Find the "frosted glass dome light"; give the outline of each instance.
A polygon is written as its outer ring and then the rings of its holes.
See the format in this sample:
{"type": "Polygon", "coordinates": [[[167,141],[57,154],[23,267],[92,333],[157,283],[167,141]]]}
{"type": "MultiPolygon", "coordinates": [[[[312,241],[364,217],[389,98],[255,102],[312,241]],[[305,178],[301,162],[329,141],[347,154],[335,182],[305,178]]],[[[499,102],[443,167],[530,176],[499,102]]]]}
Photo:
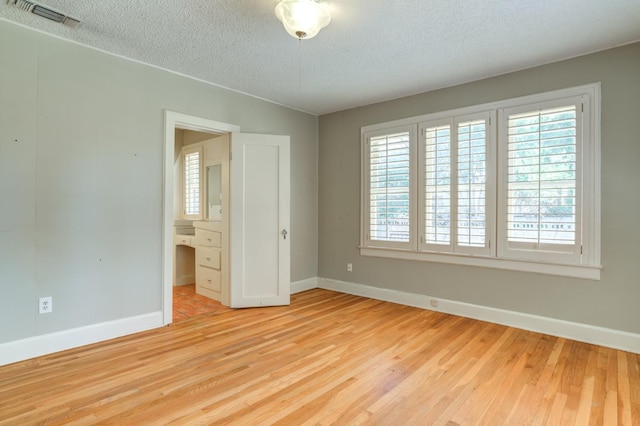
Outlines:
{"type": "Polygon", "coordinates": [[[309,39],[317,35],[320,30],[329,24],[331,18],[327,6],[314,0],[282,0],[275,6],[275,15],[284,25],[286,31],[292,36],[298,39],[309,39]]]}

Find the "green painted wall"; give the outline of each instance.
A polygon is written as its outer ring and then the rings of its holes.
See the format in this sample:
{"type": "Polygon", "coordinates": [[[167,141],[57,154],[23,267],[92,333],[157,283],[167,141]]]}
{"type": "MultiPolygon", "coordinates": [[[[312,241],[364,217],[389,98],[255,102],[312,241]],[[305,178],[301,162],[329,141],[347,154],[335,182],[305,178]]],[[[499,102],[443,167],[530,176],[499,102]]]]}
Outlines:
{"type": "Polygon", "coordinates": [[[640,202],[640,134],[637,129],[640,116],[640,42],[618,48],[462,85],[326,115],[320,116],[319,167],[319,276],[332,279],[403,291],[636,333],[640,333],[640,202]],[[360,186],[360,128],[366,125],[586,84],[602,82],[602,272],[600,282],[528,273],[433,263],[363,257],[359,256],[360,186]],[[353,273],[347,273],[345,265],[353,262],[353,273]]]}
{"type": "Polygon", "coordinates": [[[293,282],[317,276],[317,117],[111,55],[0,21],[0,343],[160,311],[161,306],[164,109],[242,126],[242,132],[284,134],[291,136],[291,277],[293,282]],[[37,298],[53,295],[53,313],[42,316],[37,314],[37,298]]]}

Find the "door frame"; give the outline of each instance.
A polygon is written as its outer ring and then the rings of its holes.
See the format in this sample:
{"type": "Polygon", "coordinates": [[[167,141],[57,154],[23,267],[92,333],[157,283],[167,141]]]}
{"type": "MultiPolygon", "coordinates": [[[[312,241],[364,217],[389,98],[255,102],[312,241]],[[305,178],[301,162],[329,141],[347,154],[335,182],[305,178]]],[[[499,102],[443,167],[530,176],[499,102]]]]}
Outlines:
{"type": "Polygon", "coordinates": [[[164,146],[163,189],[162,249],[162,307],[163,325],[168,325],[172,323],[173,306],[173,282],[174,268],[173,261],[174,243],[173,239],[174,209],[174,190],[175,130],[180,129],[210,133],[214,135],[241,131],[240,126],[182,113],[166,110],[164,114],[165,142],[164,146]]]}

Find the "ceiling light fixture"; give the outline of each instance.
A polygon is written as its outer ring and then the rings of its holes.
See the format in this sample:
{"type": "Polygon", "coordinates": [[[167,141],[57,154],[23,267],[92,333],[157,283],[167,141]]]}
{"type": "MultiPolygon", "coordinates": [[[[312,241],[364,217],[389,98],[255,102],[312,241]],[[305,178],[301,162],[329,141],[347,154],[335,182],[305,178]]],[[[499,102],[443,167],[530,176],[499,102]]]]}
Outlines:
{"type": "Polygon", "coordinates": [[[275,6],[275,13],[277,17],[283,24],[287,32],[292,36],[300,40],[313,38],[323,28],[329,24],[331,17],[327,5],[319,3],[315,0],[282,0],[275,6]]]}

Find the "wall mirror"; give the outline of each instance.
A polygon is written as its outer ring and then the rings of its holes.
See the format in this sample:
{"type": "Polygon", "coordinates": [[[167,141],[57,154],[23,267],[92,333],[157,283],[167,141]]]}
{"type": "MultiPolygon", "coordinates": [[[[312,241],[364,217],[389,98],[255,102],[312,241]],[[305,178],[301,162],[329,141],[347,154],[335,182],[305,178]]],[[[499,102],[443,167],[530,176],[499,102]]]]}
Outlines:
{"type": "Polygon", "coordinates": [[[216,221],[222,221],[222,164],[214,164],[206,167],[207,191],[206,195],[207,197],[207,220],[216,221]]]}

